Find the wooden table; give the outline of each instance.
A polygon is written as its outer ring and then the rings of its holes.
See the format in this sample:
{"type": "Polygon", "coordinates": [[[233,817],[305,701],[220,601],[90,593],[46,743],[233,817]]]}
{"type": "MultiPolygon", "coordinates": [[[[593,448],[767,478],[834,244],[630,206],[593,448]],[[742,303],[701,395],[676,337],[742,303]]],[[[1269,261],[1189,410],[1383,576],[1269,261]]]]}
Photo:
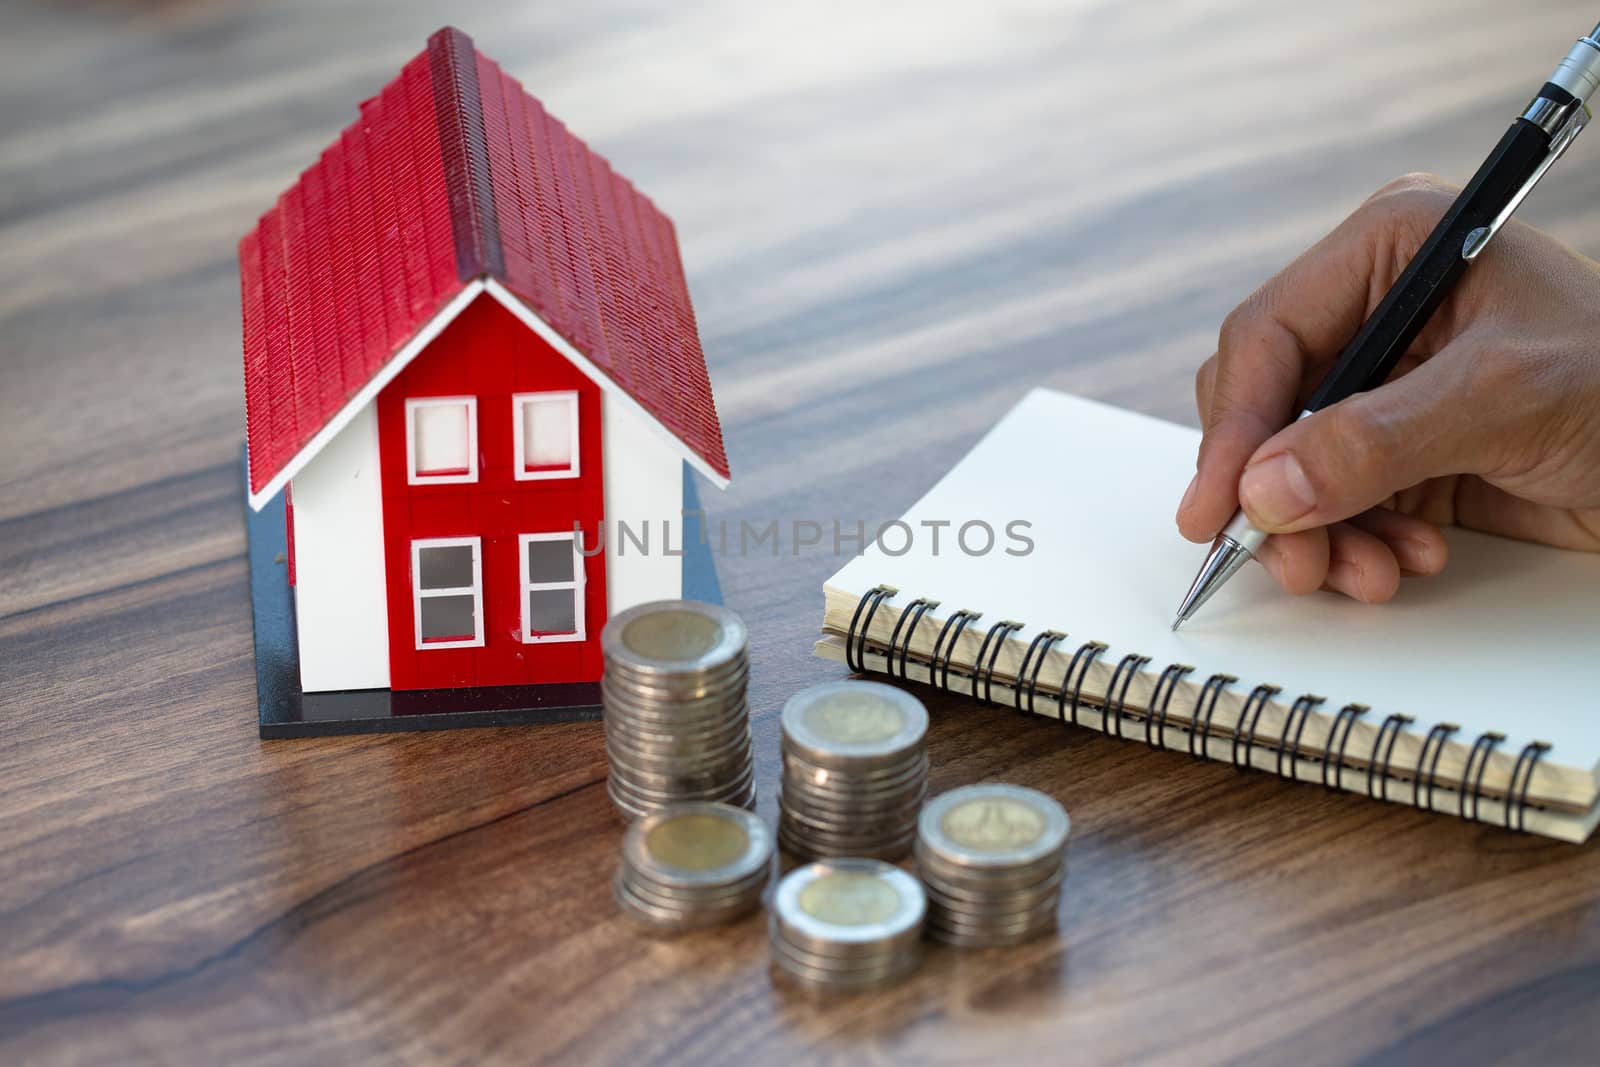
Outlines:
{"type": "MultiPolygon", "coordinates": [[[[1115,3],[677,4],[328,3],[220,3],[10,4],[0,51],[0,1062],[660,1061],[665,1062],[1428,1062],[1592,1060],[1600,1026],[1600,853],[1152,752],[954,699],[934,699],[935,788],[995,777],[1051,790],[1076,820],[1061,936],[1013,951],[969,954],[933,948],[915,979],[885,994],[818,1005],[771,986],[760,920],[674,941],[650,940],[616,914],[606,891],[620,835],[606,797],[599,725],[261,742],[257,739],[237,449],[242,433],[235,239],[439,23],[455,21],[676,217],[736,472],[732,490],[707,496],[713,519],[881,521],[899,513],[1031,385],[1046,384],[1191,421],[1190,379],[1227,309],[1391,175],[1426,166],[1461,181],[1593,13],[1592,4],[1450,0],[1298,5],[1246,0],[1154,7],[1115,3]]],[[[763,814],[773,816],[777,707],[794,689],[841,673],[809,655],[833,558],[829,546],[720,561],[727,602],[750,622],[763,814]]],[[[1581,143],[1527,206],[1526,217],[1600,254],[1600,146],[1581,143]]]]}

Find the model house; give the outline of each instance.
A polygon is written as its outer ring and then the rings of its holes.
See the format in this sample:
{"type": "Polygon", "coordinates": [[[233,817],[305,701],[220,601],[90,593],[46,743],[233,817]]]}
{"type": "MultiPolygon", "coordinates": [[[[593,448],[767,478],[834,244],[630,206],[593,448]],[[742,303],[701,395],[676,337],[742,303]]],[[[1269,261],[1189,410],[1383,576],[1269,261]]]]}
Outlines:
{"type": "Polygon", "coordinates": [[[256,510],[286,493],[287,550],[301,686],[306,692],[591,683],[601,676],[598,636],[608,615],[639,602],[681,595],[683,561],[656,544],[645,552],[601,532],[618,524],[681,527],[685,463],[721,486],[729,467],[672,224],[660,210],[454,29],[444,29],[379,93],[240,243],[249,502],[256,510]]]}

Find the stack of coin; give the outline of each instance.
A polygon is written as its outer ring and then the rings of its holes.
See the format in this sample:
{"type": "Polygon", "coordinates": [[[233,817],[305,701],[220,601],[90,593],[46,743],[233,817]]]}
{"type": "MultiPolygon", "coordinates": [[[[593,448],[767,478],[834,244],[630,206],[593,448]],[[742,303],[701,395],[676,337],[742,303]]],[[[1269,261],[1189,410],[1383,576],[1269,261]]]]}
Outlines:
{"type": "Polygon", "coordinates": [[[957,789],[937,796],[922,810],[916,852],[917,865],[929,899],[928,927],[933,938],[963,947],[987,947],[1022,943],[1054,927],[1065,866],[1065,853],[1070,824],[1066,811],[1055,800],[1035,790],[1003,784],[982,784],[957,789]]]}
{"type": "Polygon", "coordinates": [[[813,863],[791,872],[779,883],[772,902],[769,927],[772,964],[782,975],[808,990],[847,992],[883,987],[910,973],[918,962],[927,899],[917,879],[897,867],[873,859],[840,859],[813,863]]]}
{"type": "Polygon", "coordinates": [[[748,675],[747,634],[741,619],[724,608],[692,601],[667,601],[638,605],[611,618],[600,635],[604,662],[602,701],[609,766],[608,791],[618,810],[628,819],[638,818],[672,804],[699,801],[730,803],[747,808],[754,806],[755,792],[746,687],[748,675]]]}
{"type": "Polygon", "coordinates": [[[717,802],[675,805],[635,821],[624,836],[621,863],[613,882],[614,895],[624,911],[638,920],[665,930],[683,930],[726,922],[757,909],[770,873],[773,839],[764,822],[750,811],[717,802]]]}
{"type": "Polygon", "coordinates": [[[928,715],[918,699],[892,686],[867,681],[841,681],[814,686],[790,698],[782,712],[782,790],[780,798],[779,840],[786,851],[803,858],[857,856],[896,860],[909,852],[916,837],[918,813],[927,788],[928,762],[926,746],[928,715]]]}

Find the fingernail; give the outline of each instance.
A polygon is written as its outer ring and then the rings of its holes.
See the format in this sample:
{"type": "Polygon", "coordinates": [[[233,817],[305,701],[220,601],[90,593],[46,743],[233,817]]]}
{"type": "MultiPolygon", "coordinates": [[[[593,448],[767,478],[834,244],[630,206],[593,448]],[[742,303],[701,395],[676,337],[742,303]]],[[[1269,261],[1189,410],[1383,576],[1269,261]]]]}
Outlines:
{"type": "Polygon", "coordinates": [[[1303,468],[1293,454],[1285,452],[1246,468],[1240,483],[1241,501],[1252,516],[1271,529],[1286,526],[1306,515],[1315,507],[1315,495],[1303,468]]]}
{"type": "Polygon", "coordinates": [[[1188,510],[1191,505],[1197,489],[1198,481],[1198,473],[1191,480],[1182,498],[1178,511],[1180,515],[1184,512],[1188,510]]]}

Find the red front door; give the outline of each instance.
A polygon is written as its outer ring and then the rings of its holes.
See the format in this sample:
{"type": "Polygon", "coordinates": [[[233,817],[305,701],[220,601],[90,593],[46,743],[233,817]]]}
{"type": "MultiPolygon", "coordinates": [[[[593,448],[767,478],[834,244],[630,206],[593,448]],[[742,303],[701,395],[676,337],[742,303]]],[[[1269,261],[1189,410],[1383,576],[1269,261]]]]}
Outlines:
{"type": "Polygon", "coordinates": [[[475,301],[381,393],[377,401],[384,498],[384,530],[392,688],[399,690],[513,684],[597,681],[600,675],[599,632],[606,619],[604,552],[585,557],[574,528],[595,548],[603,512],[600,394],[598,386],[486,294],[475,301]]]}

